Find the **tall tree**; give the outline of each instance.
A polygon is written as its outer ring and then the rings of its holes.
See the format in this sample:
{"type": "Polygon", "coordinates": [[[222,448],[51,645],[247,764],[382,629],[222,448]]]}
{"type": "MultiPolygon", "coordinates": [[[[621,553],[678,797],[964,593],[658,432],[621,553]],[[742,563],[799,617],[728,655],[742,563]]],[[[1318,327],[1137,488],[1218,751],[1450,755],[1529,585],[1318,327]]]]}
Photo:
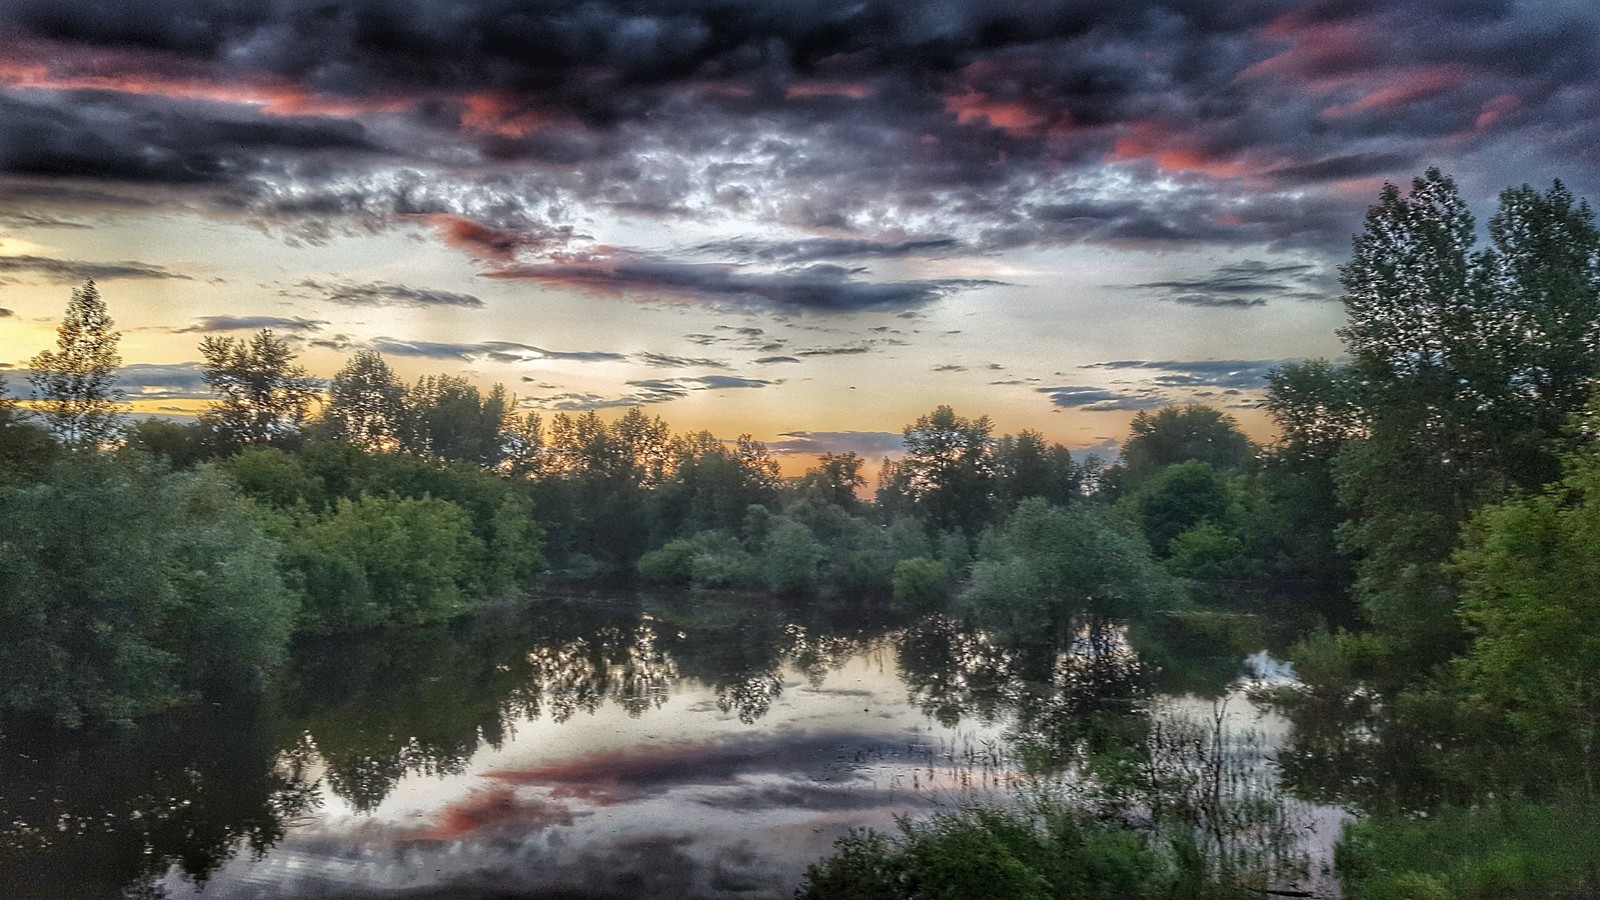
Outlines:
{"type": "Polygon", "coordinates": [[[940,531],[957,529],[974,534],[987,517],[992,470],[989,454],[992,424],[987,416],[971,419],[956,415],[951,407],[942,405],[903,430],[906,454],[901,466],[907,477],[910,490],[931,526],[940,531]]]}
{"type": "Polygon", "coordinates": [[[470,462],[490,468],[499,465],[503,457],[502,437],[513,403],[502,385],[496,383],[486,395],[464,377],[442,375],[422,377],[408,393],[409,411],[405,446],[413,453],[438,459],[470,462]]]}
{"type": "Polygon", "coordinates": [[[329,401],[321,418],[333,438],[369,450],[393,450],[398,448],[406,414],[406,387],[377,351],[359,351],[336,373],[330,386],[329,401]]]}
{"type": "Polygon", "coordinates": [[[94,281],[88,280],[74,290],[57,333],[57,349],[43,351],[31,359],[29,380],[36,393],[37,410],[53,433],[71,448],[93,448],[115,437],[120,429],[121,392],[115,389],[116,369],[122,361],[117,349],[121,334],[112,330],[113,323],[94,281]]]}
{"type": "Polygon", "coordinates": [[[1174,464],[1192,461],[1204,462],[1219,471],[1236,472],[1248,468],[1255,456],[1257,447],[1239,428],[1234,418],[1218,410],[1200,403],[1162,408],[1154,413],[1141,411],[1132,419],[1129,438],[1123,443],[1121,464],[1125,489],[1135,490],[1147,480],[1174,464]]]}
{"type": "Polygon", "coordinates": [[[208,337],[200,343],[203,376],[207,384],[220,397],[199,417],[223,446],[236,446],[279,443],[298,434],[317,393],[317,384],[296,362],[287,342],[274,336],[268,328],[248,339],[208,337]]]}

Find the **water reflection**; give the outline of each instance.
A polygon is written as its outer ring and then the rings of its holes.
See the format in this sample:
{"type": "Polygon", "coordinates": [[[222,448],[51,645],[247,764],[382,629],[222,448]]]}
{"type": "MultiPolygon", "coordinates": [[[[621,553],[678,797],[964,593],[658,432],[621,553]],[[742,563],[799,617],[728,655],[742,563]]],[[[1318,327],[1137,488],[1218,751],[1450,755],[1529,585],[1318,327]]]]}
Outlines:
{"type": "Polygon", "coordinates": [[[174,868],[201,885],[226,861],[239,853],[264,854],[320,803],[318,785],[298,766],[281,756],[256,716],[237,716],[206,707],[150,721],[139,728],[96,733],[12,732],[0,744],[5,773],[0,792],[0,896],[54,898],[114,897],[174,868]]]}
{"type": "Polygon", "coordinates": [[[948,619],[932,618],[902,629],[866,631],[749,600],[670,596],[624,601],[553,602],[531,611],[501,610],[444,628],[303,643],[272,694],[257,704],[208,707],[111,734],[8,734],[0,749],[15,770],[0,783],[0,896],[89,898],[195,890],[222,897],[393,896],[406,884],[416,896],[573,889],[708,896],[788,896],[801,870],[850,826],[890,826],[894,815],[1013,783],[1021,769],[1080,769],[1118,740],[1145,742],[1157,680],[1118,626],[1088,623],[1068,647],[1005,647],[948,619]]]}

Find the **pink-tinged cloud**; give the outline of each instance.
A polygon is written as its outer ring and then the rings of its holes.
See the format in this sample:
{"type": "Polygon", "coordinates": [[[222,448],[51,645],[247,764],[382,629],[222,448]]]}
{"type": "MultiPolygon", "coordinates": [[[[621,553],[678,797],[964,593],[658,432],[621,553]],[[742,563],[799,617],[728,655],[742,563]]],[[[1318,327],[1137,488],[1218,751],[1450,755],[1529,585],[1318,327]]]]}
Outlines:
{"type": "Polygon", "coordinates": [[[440,214],[427,217],[427,221],[437,232],[446,245],[461,250],[473,258],[505,264],[514,262],[520,254],[525,252],[546,253],[564,246],[573,235],[567,230],[537,234],[491,227],[461,216],[440,214]]]}
{"type": "Polygon", "coordinates": [[[1328,107],[1320,115],[1326,119],[1336,119],[1364,112],[1390,110],[1447,93],[1470,81],[1473,73],[1467,66],[1454,64],[1446,64],[1373,75],[1373,83],[1382,85],[1369,90],[1355,101],[1328,107]]]}
{"type": "Polygon", "coordinates": [[[1273,76],[1302,82],[1317,81],[1363,71],[1382,65],[1384,57],[1381,47],[1382,36],[1373,25],[1363,21],[1307,22],[1291,14],[1280,19],[1258,32],[1258,38],[1264,42],[1289,45],[1286,49],[1243,70],[1238,77],[1242,80],[1258,79],[1273,76]]]}
{"type": "Polygon", "coordinates": [[[473,92],[462,98],[463,110],[460,121],[463,128],[481,134],[513,138],[526,138],[552,123],[549,116],[531,106],[527,100],[502,92],[473,92]]]}
{"type": "Polygon", "coordinates": [[[1047,134],[1056,135],[1070,132],[1074,124],[1070,110],[1052,97],[1041,63],[1034,59],[1017,60],[988,60],[971,63],[959,75],[960,86],[942,97],[946,111],[955,115],[958,124],[964,126],[985,126],[1001,130],[1015,137],[1036,137],[1047,134]]]}
{"type": "Polygon", "coordinates": [[[1523,104],[1522,98],[1515,93],[1506,93],[1497,96],[1484,103],[1474,123],[1475,130],[1481,134],[1490,131],[1506,117],[1520,109],[1523,104]]]}
{"type": "Polygon", "coordinates": [[[36,39],[14,41],[9,53],[0,59],[0,85],[15,90],[56,91],[86,90],[250,106],[267,115],[341,117],[401,112],[412,106],[410,98],[366,98],[329,96],[278,78],[258,74],[233,80],[210,65],[155,52],[100,48],[89,50],[74,45],[36,39]]]}
{"type": "Polygon", "coordinates": [[[1112,152],[1104,156],[1107,162],[1127,162],[1148,159],[1170,174],[1199,174],[1220,179],[1244,178],[1272,168],[1260,161],[1233,158],[1209,152],[1191,136],[1152,121],[1133,123],[1116,141],[1112,152]]]}
{"type": "Polygon", "coordinates": [[[876,91],[872,85],[861,82],[815,80],[798,82],[789,85],[785,92],[786,99],[795,100],[822,98],[844,98],[856,100],[862,100],[874,95],[876,91]]]}

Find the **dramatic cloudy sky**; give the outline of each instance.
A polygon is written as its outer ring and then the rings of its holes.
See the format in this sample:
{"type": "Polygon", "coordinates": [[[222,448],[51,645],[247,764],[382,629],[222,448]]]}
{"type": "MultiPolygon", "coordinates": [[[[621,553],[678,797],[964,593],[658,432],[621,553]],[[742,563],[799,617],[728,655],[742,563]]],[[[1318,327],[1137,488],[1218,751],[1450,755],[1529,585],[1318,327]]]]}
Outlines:
{"type": "Polygon", "coordinates": [[[200,337],[270,328],[297,341],[312,372],[328,376],[354,348],[380,349],[407,377],[447,370],[509,385],[529,409],[570,410],[644,405],[677,428],[749,433],[787,450],[891,450],[900,427],[940,402],[1085,448],[1119,437],[1134,410],[1195,398],[1227,406],[1258,432],[1261,376],[1282,360],[1338,355],[1337,266],[1381,184],[1443,166],[1485,219],[1500,188],[1561,177],[1582,196],[1600,197],[1600,11],[1591,0],[1167,0],[1163,2],[907,0],[317,2],[0,0],[0,363],[14,371],[46,344],[73,282],[94,276],[124,332],[125,382],[143,411],[191,412],[203,391],[192,365],[200,337]]]}

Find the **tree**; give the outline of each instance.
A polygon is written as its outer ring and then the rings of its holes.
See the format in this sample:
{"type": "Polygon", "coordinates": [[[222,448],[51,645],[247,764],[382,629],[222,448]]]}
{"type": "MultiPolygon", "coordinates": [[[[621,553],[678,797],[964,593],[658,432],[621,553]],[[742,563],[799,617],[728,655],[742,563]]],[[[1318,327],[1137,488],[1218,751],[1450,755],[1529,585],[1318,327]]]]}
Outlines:
{"type": "Polygon", "coordinates": [[[304,369],[294,363],[294,356],[287,342],[274,336],[270,330],[264,329],[250,339],[208,337],[200,343],[203,376],[208,386],[221,397],[199,417],[222,445],[233,447],[278,443],[297,435],[317,394],[317,381],[308,377],[304,369]]]}
{"type": "Polygon", "coordinates": [[[46,430],[23,418],[23,414],[14,401],[5,391],[4,379],[0,377],[0,486],[42,480],[60,452],[60,446],[46,430]]]}
{"type": "Polygon", "coordinates": [[[378,352],[362,350],[356,353],[335,375],[330,386],[328,406],[323,410],[322,421],[333,438],[367,450],[394,450],[399,448],[406,415],[406,388],[378,352]]]}
{"type": "Polygon", "coordinates": [[[1139,411],[1131,422],[1129,436],[1122,446],[1122,466],[1125,490],[1136,490],[1147,480],[1171,465],[1191,461],[1204,462],[1220,472],[1239,472],[1249,467],[1256,456],[1256,446],[1239,428],[1233,417],[1201,403],[1162,408],[1154,413],[1139,411]]]}
{"type": "Polygon", "coordinates": [[[954,529],[975,533],[987,517],[989,493],[992,476],[989,453],[992,424],[987,416],[971,419],[955,415],[951,407],[942,405],[903,430],[906,454],[900,466],[915,502],[933,529],[939,531],[954,529]]]}
{"type": "Polygon", "coordinates": [[[816,465],[808,468],[801,478],[800,487],[802,493],[814,496],[849,510],[854,510],[859,503],[857,491],[866,486],[867,481],[863,473],[865,460],[853,451],[840,454],[824,453],[819,456],[816,465]]]}
{"type": "Polygon", "coordinates": [[[90,717],[129,718],[156,711],[220,681],[253,683],[282,657],[296,609],[278,574],[276,547],[224,477],[212,470],[175,474],[106,457],[82,456],[63,460],[45,482],[0,493],[0,634],[0,712],[29,712],[73,724],[90,717]]]}
{"type": "Polygon", "coordinates": [[[121,334],[111,330],[113,322],[94,282],[90,279],[74,290],[57,333],[57,349],[43,351],[31,359],[29,380],[36,393],[37,410],[52,431],[67,447],[93,449],[119,434],[122,393],[115,389],[116,370],[122,361],[117,349],[121,334]]]}
{"type": "Polygon", "coordinates": [[[1057,508],[1036,497],[1022,502],[1008,523],[985,542],[983,557],[974,567],[970,587],[960,599],[959,607],[984,627],[993,628],[1009,641],[1046,644],[1070,638],[1085,618],[1096,624],[1129,616],[1151,606],[1167,589],[1141,535],[1099,505],[1081,504],[1057,508]]]}
{"type": "Polygon", "coordinates": [[[1591,447],[1570,458],[1567,477],[1540,495],[1483,508],[1468,527],[1466,545],[1453,559],[1464,580],[1461,614],[1476,637],[1460,665],[1468,689],[1530,742],[1556,752],[1551,757],[1576,760],[1592,785],[1600,773],[1600,566],[1600,455],[1591,447]]]}
{"type": "Polygon", "coordinates": [[[408,393],[407,427],[403,443],[411,453],[429,458],[470,462],[488,468],[498,467],[503,458],[503,435],[514,401],[500,384],[495,384],[486,395],[466,379],[458,376],[441,375],[422,377],[408,393]]]}

